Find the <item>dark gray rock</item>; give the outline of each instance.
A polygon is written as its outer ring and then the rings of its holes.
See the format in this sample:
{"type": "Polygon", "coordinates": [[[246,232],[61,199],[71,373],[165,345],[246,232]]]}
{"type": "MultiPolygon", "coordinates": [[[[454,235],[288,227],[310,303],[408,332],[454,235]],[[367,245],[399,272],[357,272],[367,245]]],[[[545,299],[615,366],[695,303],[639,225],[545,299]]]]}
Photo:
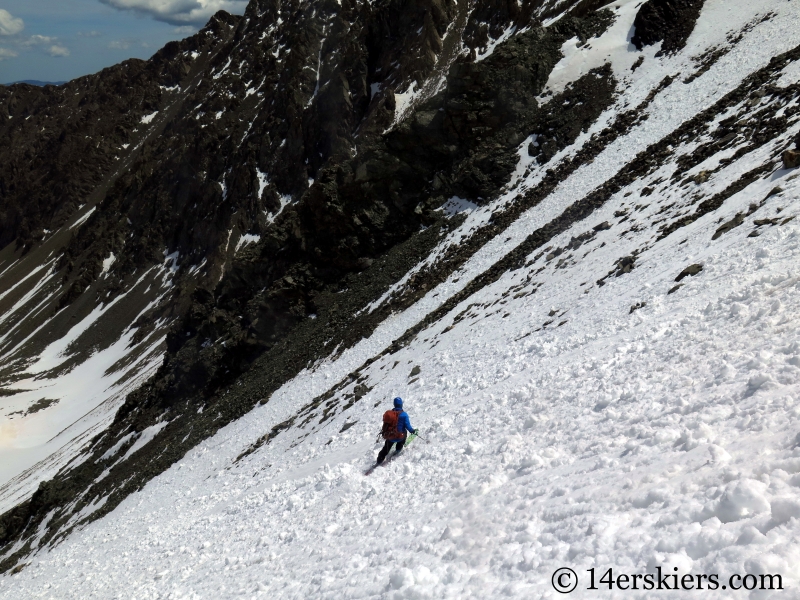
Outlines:
{"type": "Polygon", "coordinates": [[[718,228],[712,236],[712,240],[716,240],[725,233],[741,225],[744,221],[745,214],[741,213],[737,213],[737,215],[732,219],[726,222],[718,228]]]}
{"type": "Polygon", "coordinates": [[[694,276],[698,274],[703,270],[703,266],[699,264],[694,264],[687,267],[675,278],[675,282],[679,282],[683,279],[688,276],[694,276]]]}
{"type": "Polygon", "coordinates": [[[800,150],[788,150],[783,153],[782,158],[784,168],[788,169],[792,169],[800,167],[800,150]]]}
{"type": "Polygon", "coordinates": [[[658,55],[675,53],[684,47],[694,28],[703,6],[705,0],[648,0],[640,8],[634,20],[635,34],[630,41],[640,50],[646,46],[662,42],[661,48],[658,55]]]}

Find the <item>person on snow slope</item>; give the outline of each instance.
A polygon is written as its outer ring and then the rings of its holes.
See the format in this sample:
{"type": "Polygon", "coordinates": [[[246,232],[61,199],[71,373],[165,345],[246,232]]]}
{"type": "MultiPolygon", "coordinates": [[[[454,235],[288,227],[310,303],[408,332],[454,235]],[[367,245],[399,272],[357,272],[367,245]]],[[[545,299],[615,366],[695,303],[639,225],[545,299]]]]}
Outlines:
{"type": "Polygon", "coordinates": [[[385,412],[383,418],[383,425],[381,434],[385,441],[384,445],[377,457],[377,464],[383,463],[391,449],[393,444],[397,444],[395,454],[400,453],[406,441],[408,432],[416,434],[417,430],[412,427],[408,414],[403,409],[403,400],[399,397],[395,397],[393,403],[395,407],[391,410],[385,412]]]}

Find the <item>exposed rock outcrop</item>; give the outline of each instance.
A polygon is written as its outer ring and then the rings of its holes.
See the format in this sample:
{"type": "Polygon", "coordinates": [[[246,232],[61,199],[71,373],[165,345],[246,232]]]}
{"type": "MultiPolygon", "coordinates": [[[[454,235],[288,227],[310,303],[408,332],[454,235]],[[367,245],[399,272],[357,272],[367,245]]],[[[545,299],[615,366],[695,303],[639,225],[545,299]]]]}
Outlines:
{"type": "Polygon", "coordinates": [[[705,0],[648,0],[640,8],[634,21],[635,33],[630,41],[639,49],[662,42],[658,55],[673,53],[683,48],[692,32],[702,9],[705,0]]]}
{"type": "Polygon", "coordinates": [[[782,158],[784,168],[791,169],[795,168],[800,167],[800,150],[788,150],[783,153],[782,158]]]}

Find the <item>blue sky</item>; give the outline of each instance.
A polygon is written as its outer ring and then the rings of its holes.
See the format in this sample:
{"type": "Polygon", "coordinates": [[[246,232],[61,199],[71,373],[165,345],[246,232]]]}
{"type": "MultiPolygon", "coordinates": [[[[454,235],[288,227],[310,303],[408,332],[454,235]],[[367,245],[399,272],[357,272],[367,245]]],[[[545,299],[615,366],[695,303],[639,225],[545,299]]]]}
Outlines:
{"type": "Polygon", "coordinates": [[[241,15],[246,5],[246,0],[0,0],[0,83],[29,79],[48,81],[63,81],[94,72],[132,57],[147,59],[168,41],[183,38],[197,31],[216,10],[223,9],[241,15]]]}

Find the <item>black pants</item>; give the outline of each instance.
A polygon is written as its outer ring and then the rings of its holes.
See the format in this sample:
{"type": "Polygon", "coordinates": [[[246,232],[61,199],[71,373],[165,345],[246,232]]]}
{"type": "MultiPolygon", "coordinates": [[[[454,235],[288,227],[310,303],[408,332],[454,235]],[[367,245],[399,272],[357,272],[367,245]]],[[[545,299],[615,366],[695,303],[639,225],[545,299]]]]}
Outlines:
{"type": "Polygon", "coordinates": [[[402,439],[403,440],[396,441],[386,440],[384,445],[378,455],[377,459],[377,463],[380,464],[383,462],[390,451],[393,444],[397,444],[396,449],[396,453],[399,453],[402,449],[404,445],[406,440],[402,439]]]}

